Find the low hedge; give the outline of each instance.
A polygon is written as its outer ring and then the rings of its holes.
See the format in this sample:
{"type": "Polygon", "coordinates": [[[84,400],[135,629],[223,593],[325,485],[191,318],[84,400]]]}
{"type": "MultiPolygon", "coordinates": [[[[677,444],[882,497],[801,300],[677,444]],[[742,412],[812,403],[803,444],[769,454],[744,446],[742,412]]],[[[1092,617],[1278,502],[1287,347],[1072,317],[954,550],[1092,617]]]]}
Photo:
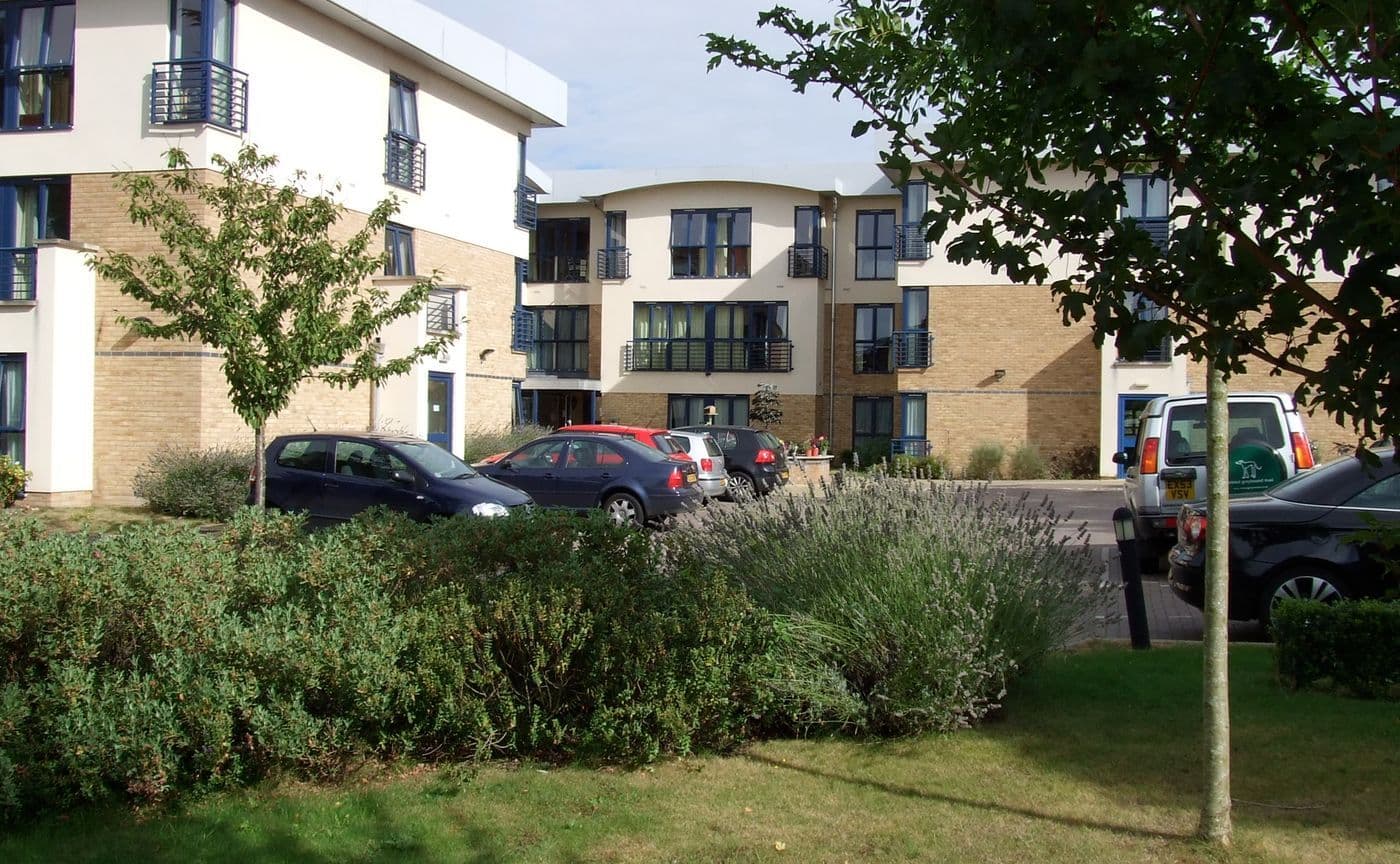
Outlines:
{"type": "Polygon", "coordinates": [[[1272,614],[1272,626],[1276,644],[1276,659],[1280,679],[1289,687],[1336,689],[1366,698],[1400,698],[1400,603],[1373,600],[1340,602],[1332,604],[1302,600],[1288,600],[1279,604],[1272,614]]]}

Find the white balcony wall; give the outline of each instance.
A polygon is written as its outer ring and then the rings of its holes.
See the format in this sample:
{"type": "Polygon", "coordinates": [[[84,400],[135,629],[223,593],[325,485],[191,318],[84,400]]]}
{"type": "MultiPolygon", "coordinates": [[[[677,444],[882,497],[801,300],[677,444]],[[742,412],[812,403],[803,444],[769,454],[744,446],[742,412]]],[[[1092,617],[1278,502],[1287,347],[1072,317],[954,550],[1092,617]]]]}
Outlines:
{"type": "MultiPolygon", "coordinates": [[[[376,386],[372,401],[375,428],[427,438],[429,427],[428,386],[430,372],[452,373],[451,422],[451,451],[460,457],[464,451],[466,422],[468,418],[465,370],[467,366],[467,344],[464,323],[469,292],[457,286],[439,286],[439,290],[454,290],[456,298],[454,314],[458,338],[439,355],[422,360],[407,373],[388,380],[376,386]]],[[[415,316],[400,318],[385,328],[380,335],[386,360],[404,356],[429,339],[426,307],[415,316]]],[[[376,284],[390,291],[392,296],[399,296],[413,281],[386,277],[376,280],[376,284]]]]}

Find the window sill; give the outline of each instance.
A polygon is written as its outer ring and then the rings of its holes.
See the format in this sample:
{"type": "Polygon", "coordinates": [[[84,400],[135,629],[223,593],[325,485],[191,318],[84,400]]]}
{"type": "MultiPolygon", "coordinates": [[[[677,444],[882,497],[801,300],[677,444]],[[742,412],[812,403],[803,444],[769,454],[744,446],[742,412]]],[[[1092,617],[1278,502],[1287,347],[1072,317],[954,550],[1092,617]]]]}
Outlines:
{"type": "Polygon", "coordinates": [[[696,275],[698,276],[681,276],[673,274],[668,278],[675,280],[685,280],[689,281],[706,279],[721,280],[747,279],[752,277],[748,274],[738,274],[726,276],[696,275]]]}
{"type": "Polygon", "coordinates": [[[72,131],[75,125],[71,124],[42,126],[24,126],[13,128],[0,128],[0,134],[18,134],[40,132],[72,131]]]}
{"type": "Polygon", "coordinates": [[[7,308],[14,308],[35,307],[39,304],[36,299],[12,299],[0,298],[0,307],[7,308]]]}

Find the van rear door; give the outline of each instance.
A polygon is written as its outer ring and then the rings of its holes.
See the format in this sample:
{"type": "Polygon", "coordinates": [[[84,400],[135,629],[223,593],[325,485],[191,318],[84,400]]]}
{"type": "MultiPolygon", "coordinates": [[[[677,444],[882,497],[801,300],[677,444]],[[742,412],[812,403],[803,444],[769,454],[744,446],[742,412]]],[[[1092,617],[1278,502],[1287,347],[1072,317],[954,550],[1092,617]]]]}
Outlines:
{"type": "MultiPolygon", "coordinates": [[[[1163,506],[1173,508],[1182,504],[1204,500],[1207,494],[1206,441],[1206,406],[1203,400],[1167,405],[1162,433],[1162,468],[1160,479],[1163,506]]],[[[1244,444],[1264,444],[1277,453],[1284,462],[1289,477],[1295,472],[1282,399],[1261,394],[1257,396],[1231,396],[1228,403],[1228,445],[1232,450],[1244,444]]]]}

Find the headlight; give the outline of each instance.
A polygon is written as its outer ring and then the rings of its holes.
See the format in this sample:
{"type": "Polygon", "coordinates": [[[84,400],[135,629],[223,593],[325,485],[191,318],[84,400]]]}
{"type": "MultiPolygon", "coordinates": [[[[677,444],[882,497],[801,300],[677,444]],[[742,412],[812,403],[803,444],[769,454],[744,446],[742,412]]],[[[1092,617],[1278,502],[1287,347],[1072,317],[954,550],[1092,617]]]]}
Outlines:
{"type": "Polygon", "coordinates": [[[483,502],[475,505],[471,508],[471,513],[476,516],[490,518],[509,516],[509,511],[507,507],[495,502],[483,502]]]}

